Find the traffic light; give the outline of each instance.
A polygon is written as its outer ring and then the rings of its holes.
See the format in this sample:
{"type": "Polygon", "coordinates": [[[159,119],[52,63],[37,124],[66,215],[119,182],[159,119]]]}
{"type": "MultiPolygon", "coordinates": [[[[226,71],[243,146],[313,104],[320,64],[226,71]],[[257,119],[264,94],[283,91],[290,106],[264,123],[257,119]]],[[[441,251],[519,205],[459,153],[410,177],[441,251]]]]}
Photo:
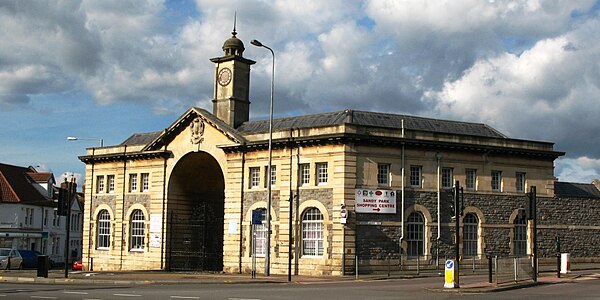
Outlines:
{"type": "Polygon", "coordinates": [[[68,190],[61,188],[59,188],[58,200],[57,207],[57,214],[62,216],[66,216],[68,213],[69,194],[68,190]]]}
{"type": "Polygon", "coordinates": [[[532,220],[535,218],[536,206],[536,187],[532,186],[529,193],[525,194],[527,195],[528,202],[525,208],[527,217],[528,220],[532,220]]]}

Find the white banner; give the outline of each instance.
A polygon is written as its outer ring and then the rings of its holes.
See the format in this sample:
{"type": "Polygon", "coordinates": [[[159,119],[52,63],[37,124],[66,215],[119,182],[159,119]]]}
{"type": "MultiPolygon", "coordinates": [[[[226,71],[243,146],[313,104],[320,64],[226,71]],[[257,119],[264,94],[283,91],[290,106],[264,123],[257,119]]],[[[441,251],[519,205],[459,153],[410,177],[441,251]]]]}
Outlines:
{"type": "Polygon", "coordinates": [[[396,191],[392,190],[376,190],[360,189],[356,189],[355,198],[356,203],[355,208],[356,213],[371,213],[392,214],[396,214],[396,191]]]}

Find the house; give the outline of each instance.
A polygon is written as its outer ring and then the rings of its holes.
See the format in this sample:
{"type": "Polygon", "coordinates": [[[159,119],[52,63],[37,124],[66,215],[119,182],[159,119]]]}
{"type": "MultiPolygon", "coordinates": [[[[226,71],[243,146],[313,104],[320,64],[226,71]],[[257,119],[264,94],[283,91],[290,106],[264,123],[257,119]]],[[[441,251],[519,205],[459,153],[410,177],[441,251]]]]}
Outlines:
{"type": "MultiPolygon", "coordinates": [[[[33,167],[23,167],[0,163],[0,247],[35,250],[47,255],[55,262],[59,263],[64,262],[64,254],[66,234],[66,217],[57,215],[55,200],[57,196],[54,174],[46,172],[39,172],[33,167]]],[[[74,198],[72,202],[72,224],[77,224],[73,228],[70,241],[72,245],[77,244],[79,250],[81,247],[83,202],[74,198]]]]}

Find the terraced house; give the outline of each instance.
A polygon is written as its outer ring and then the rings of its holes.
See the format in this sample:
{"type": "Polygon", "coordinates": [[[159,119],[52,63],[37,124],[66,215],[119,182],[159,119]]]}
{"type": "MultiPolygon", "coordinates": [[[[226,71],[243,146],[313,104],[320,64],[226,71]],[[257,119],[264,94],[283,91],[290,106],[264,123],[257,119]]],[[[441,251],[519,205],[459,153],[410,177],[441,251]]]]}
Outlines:
{"type": "Polygon", "coordinates": [[[462,255],[481,258],[487,253],[502,255],[528,255],[532,253],[532,228],[522,214],[530,187],[537,187],[539,248],[541,256],[553,256],[555,235],[564,236],[563,248],[573,254],[598,257],[599,213],[596,203],[600,195],[593,185],[557,184],[554,174],[554,160],[564,154],[547,142],[513,139],[484,124],[479,124],[373,112],[350,110],[275,119],[273,123],[272,163],[269,169],[269,121],[249,121],[250,68],[256,62],[243,57],[244,45],[234,34],[223,44],[224,55],[210,60],[215,64],[213,112],[193,106],[163,131],[133,134],[119,145],[89,149],[80,159],[86,163],[86,185],[84,264],[97,270],[207,270],[232,272],[251,272],[254,255],[258,272],[264,272],[266,255],[270,257],[269,268],[272,273],[286,273],[291,262],[293,274],[338,275],[353,272],[356,258],[368,261],[384,256],[427,256],[453,253],[454,227],[448,194],[457,180],[464,189],[464,213],[460,219],[463,234],[459,241],[462,255]],[[586,210],[568,208],[575,203],[587,203],[586,210]],[[265,222],[270,208],[271,235],[265,222]],[[267,208],[269,187],[272,192],[272,206],[267,208]],[[562,195],[557,195],[557,187],[561,187],[562,195]]]}

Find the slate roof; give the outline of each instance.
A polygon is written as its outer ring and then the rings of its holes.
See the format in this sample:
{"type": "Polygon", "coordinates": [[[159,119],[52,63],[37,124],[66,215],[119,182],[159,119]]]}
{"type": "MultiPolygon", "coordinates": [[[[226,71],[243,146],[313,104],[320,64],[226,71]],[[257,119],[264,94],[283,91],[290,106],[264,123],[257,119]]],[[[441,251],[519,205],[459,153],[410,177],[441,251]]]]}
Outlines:
{"type": "Polygon", "coordinates": [[[580,183],[560,182],[556,181],[554,186],[555,190],[555,195],[559,197],[566,197],[589,198],[600,198],[600,192],[595,185],[591,184],[580,183]]]}
{"type": "Polygon", "coordinates": [[[53,206],[54,202],[40,193],[34,185],[37,184],[28,174],[35,171],[31,168],[21,167],[0,163],[0,202],[7,203],[23,203],[28,204],[53,206]]]}
{"type": "MultiPolygon", "coordinates": [[[[395,129],[401,130],[403,121],[405,130],[412,130],[474,136],[493,138],[507,138],[506,136],[494,129],[484,124],[453,121],[427,118],[404,115],[382,113],[352,110],[345,110],[343,111],[274,119],[273,126],[273,131],[297,128],[304,128],[330,126],[346,124],[361,126],[395,129]]],[[[249,121],[242,124],[237,129],[241,134],[266,133],[269,129],[269,120],[262,120],[260,121],[249,121]]]]}
{"type": "Polygon", "coordinates": [[[159,136],[162,132],[163,131],[158,131],[158,132],[136,133],[135,133],[128,138],[119,145],[121,146],[141,145],[145,145],[151,142],[159,136]]]}

